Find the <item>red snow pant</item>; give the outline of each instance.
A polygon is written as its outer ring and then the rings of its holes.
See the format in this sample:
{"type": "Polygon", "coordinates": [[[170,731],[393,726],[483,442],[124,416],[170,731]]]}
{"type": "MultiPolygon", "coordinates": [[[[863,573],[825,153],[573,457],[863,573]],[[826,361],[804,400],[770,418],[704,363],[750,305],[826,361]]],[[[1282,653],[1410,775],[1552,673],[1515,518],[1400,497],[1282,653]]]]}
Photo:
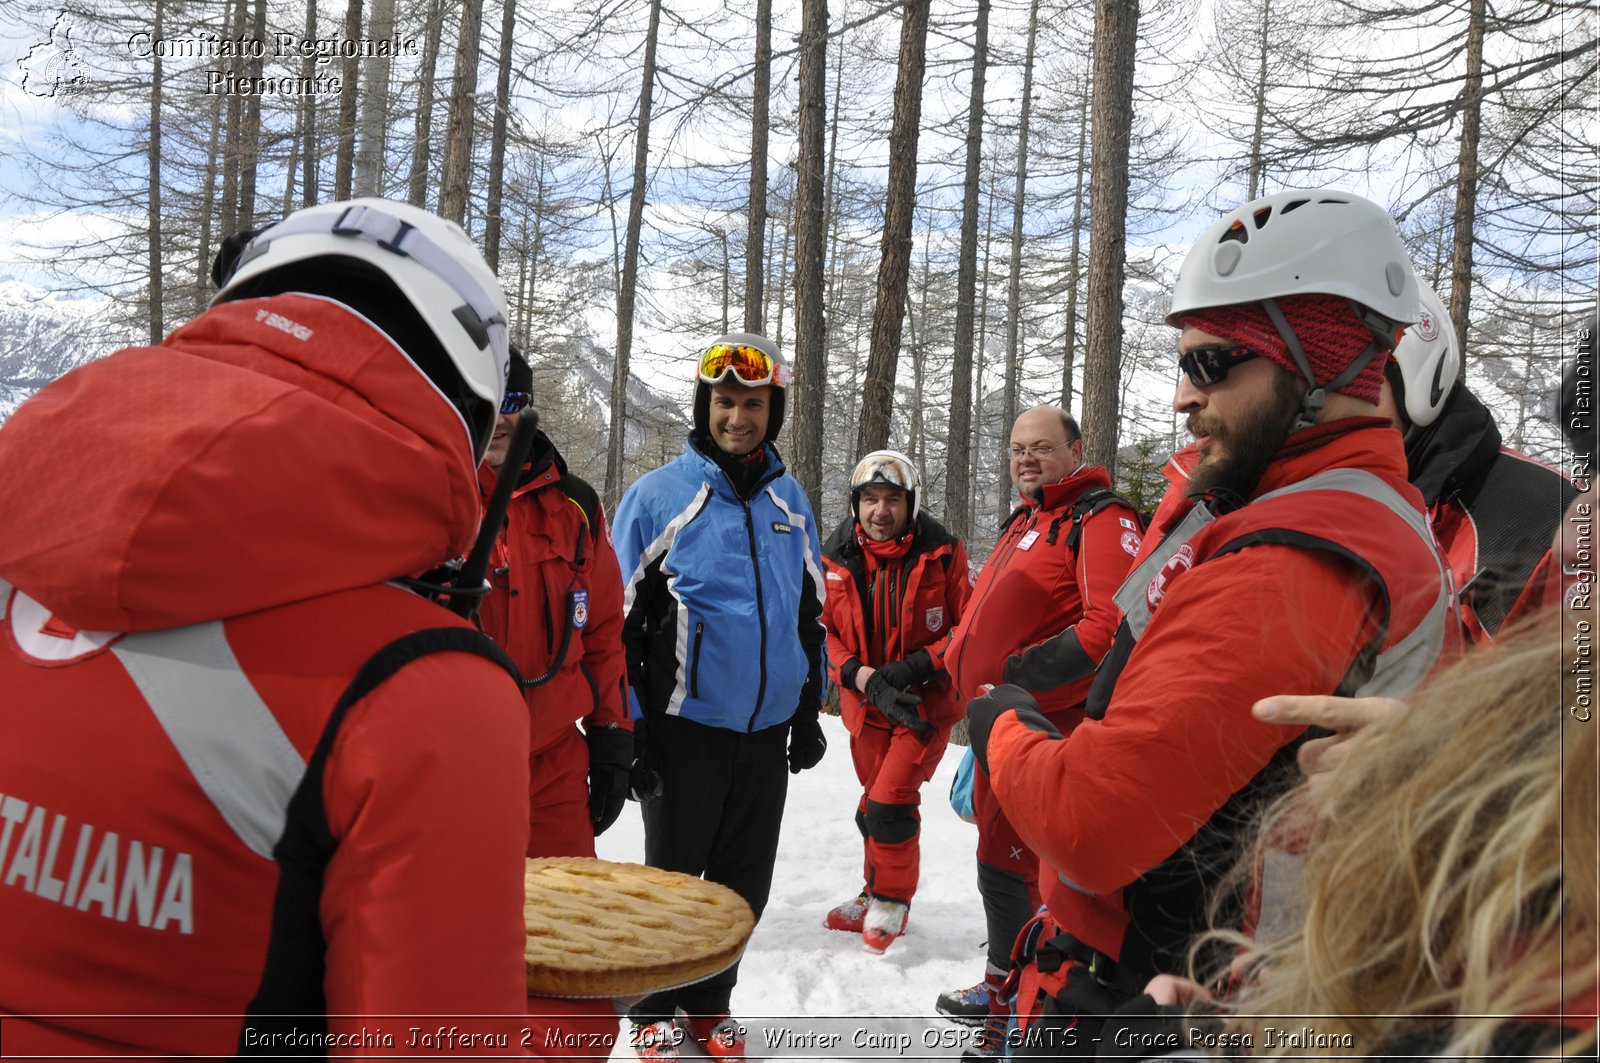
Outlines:
{"type": "Polygon", "coordinates": [[[851,754],[856,773],[864,789],[855,818],[864,840],[864,881],[866,890],[876,896],[909,903],[915,893],[920,869],[920,789],[938,767],[948,742],[949,728],[942,728],[925,742],[905,727],[882,727],[865,720],[859,734],[851,736],[851,754]]]}
{"type": "Polygon", "coordinates": [[[590,816],[588,779],[589,753],[583,735],[575,725],[563,733],[553,744],[529,756],[530,776],[529,788],[530,834],[526,856],[533,857],[581,856],[590,858],[596,855],[592,822],[590,816]]]}

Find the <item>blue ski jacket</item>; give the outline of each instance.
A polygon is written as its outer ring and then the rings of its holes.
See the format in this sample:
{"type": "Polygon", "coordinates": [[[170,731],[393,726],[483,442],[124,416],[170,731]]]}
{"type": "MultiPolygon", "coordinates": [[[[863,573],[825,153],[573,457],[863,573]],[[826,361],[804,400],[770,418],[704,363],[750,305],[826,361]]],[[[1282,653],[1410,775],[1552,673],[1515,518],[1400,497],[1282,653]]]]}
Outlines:
{"type": "Polygon", "coordinates": [[[814,712],[825,692],[825,633],[821,618],[823,594],[819,538],[809,503],[799,484],[787,474],[775,447],[766,443],[768,467],[747,499],[740,497],[726,473],[691,443],[679,458],[640,477],[621,498],[612,527],[617,554],[625,574],[623,643],[627,657],[633,717],[665,713],[744,733],[787,723],[800,707],[814,712]]]}

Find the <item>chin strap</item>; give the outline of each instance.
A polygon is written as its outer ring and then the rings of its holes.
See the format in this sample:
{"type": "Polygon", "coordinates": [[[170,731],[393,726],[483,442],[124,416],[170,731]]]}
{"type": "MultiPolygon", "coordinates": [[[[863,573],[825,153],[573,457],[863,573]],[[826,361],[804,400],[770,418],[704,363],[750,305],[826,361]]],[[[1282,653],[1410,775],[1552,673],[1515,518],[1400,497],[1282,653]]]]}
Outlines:
{"type": "Polygon", "coordinates": [[[1268,298],[1260,302],[1285,344],[1308,387],[1302,398],[1297,416],[1291,428],[1291,433],[1300,431],[1315,424],[1322,411],[1328,394],[1337,392],[1356,378],[1379,352],[1389,349],[1381,331],[1358,304],[1351,302],[1352,309],[1367,328],[1373,332],[1374,338],[1350,364],[1332,380],[1322,385],[1318,384],[1302,344],[1275,300],[1268,298]]]}

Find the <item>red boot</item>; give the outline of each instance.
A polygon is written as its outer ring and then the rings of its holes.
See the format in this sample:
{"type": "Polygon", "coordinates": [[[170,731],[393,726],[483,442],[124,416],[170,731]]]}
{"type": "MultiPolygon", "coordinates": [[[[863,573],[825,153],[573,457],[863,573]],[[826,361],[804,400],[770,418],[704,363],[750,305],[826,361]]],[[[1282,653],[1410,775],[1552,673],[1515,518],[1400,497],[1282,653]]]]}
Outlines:
{"type": "Polygon", "coordinates": [[[746,1038],[743,1026],[734,1021],[727,1013],[713,1016],[690,1016],[687,1020],[689,1033],[710,1058],[728,1063],[745,1063],[746,1038]]]}

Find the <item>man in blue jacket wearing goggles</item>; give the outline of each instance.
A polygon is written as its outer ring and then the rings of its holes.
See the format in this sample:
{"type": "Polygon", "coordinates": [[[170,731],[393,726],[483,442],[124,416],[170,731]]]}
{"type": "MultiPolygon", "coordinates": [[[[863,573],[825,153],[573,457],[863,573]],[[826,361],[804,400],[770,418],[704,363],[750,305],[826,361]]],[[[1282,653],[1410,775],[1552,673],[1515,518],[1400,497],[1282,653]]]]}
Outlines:
{"type": "MultiPolygon", "coordinates": [[[[826,683],[820,545],[814,518],[802,488],[787,472],[772,442],[781,427],[789,373],[771,340],[737,332],[714,340],[700,358],[694,402],[694,427],[682,456],[636,480],[617,507],[613,531],[626,582],[624,638],[635,721],[634,791],[642,805],[649,865],[706,877],[738,891],[759,918],[769,895],[789,775],[816,765],[827,747],[817,716],[826,683]]],[[[744,1032],[728,1015],[738,966],[691,986],[652,995],[631,1009],[639,1055],[648,1060],[676,1059],[686,1032],[714,1059],[743,1060],[744,1032]]]]}

